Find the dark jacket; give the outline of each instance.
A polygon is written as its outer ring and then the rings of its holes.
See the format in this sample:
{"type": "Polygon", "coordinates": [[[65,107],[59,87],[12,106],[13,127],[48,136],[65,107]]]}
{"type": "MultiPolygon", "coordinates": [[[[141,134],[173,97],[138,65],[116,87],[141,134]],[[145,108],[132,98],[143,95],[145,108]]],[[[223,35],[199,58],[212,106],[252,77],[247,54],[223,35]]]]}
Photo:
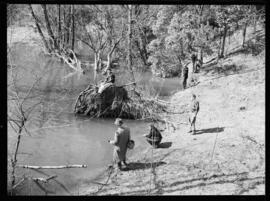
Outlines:
{"type": "Polygon", "coordinates": [[[197,57],[195,54],[192,54],[191,57],[193,63],[196,61],[197,57]]]}
{"type": "Polygon", "coordinates": [[[186,79],[188,76],[188,67],[186,65],[183,70],[183,75],[186,79]]]}
{"type": "Polygon", "coordinates": [[[161,141],[162,137],[162,136],[159,131],[156,127],[151,127],[150,133],[147,135],[146,136],[147,138],[151,138],[152,139],[153,138],[160,139],[161,141]]]}

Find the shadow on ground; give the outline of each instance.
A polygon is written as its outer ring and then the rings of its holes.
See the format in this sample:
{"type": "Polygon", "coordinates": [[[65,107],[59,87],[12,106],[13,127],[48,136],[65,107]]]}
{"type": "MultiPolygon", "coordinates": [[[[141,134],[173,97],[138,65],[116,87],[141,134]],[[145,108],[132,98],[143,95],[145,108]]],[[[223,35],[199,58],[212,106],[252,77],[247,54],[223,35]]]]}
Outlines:
{"type": "Polygon", "coordinates": [[[214,133],[223,132],[225,127],[213,127],[215,128],[210,128],[198,130],[195,131],[195,135],[199,135],[205,133],[214,133]]]}
{"type": "Polygon", "coordinates": [[[164,143],[160,143],[158,147],[159,148],[167,148],[171,147],[172,143],[173,142],[162,142],[164,143]]]}
{"type": "Polygon", "coordinates": [[[124,171],[135,170],[144,169],[148,169],[152,167],[158,167],[158,166],[166,164],[166,162],[159,161],[161,162],[145,163],[137,162],[133,162],[129,163],[127,168],[121,169],[124,171]]]}

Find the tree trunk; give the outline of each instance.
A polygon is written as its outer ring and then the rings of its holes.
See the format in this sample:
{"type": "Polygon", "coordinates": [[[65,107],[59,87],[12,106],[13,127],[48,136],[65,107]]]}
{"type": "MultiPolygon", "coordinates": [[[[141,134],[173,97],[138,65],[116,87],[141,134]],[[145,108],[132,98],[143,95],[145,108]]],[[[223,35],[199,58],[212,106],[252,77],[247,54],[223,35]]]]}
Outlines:
{"type": "Polygon", "coordinates": [[[61,48],[61,6],[62,5],[58,4],[58,40],[59,52],[61,48]]]}
{"type": "Polygon", "coordinates": [[[41,4],[41,5],[43,9],[45,19],[46,25],[47,30],[49,35],[53,41],[54,47],[55,49],[59,49],[57,47],[57,42],[55,38],[50,24],[47,10],[46,5],[47,4],[41,4]]]}
{"type": "Polygon", "coordinates": [[[110,52],[109,54],[108,52],[107,59],[107,65],[106,70],[107,70],[111,68],[111,62],[112,52],[110,52]]]}
{"type": "Polygon", "coordinates": [[[94,82],[96,86],[97,84],[97,73],[98,69],[99,57],[98,52],[95,52],[94,55],[94,82]]]}
{"type": "MultiPolygon", "coordinates": [[[[130,71],[132,82],[136,83],[135,82],[135,79],[132,68],[132,54],[131,56],[132,48],[132,42],[131,44],[132,36],[132,5],[129,5],[128,8],[128,66],[130,71]]],[[[134,91],[135,89],[135,85],[133,89],[134,91]]]]}
{"type": "Polygon", "coordinates": [[[74,5],[72,5],[72,47],[71,48],[74,52],[75,38],[75,15],[74,17],[75,14],[74,5]]]}
{"type": "Polygon", "coordinates": [[[220,33],[219,41],[218,54],[218,58],[220,58],[221,53],[222,39],[222,35],[219,27],[219,35],[220,33]]]}
{"type": "Polygon", "coordinates": [[[247,22],[245,22],[243,30],[243,37],[242,48],[243,48],[245,44],[246,32],[247,26],[247,22]]]}
{"type": "Polygon", "coordinates": [[[66,44],[69,45],[70,43],[70,37],[71,33],[70,35],[71,31],[71,11],[72,13],[71,4],[69,7],[68,17],[67,21],[68,19],[67,23],[66,28],[67,26],[66,32],[67,36],[66,37],[66,44]]]}
{"type": "Polygon", "coordinates": [[[254,12],[254,17],[253,28],[253,32],[254,44],[256,41],[256,30],[257,22],[256,15],[254,12]]]}
{"type": "MultiPolygon", "coordinates": [[[[201,23],[202,21],[202,17],[204,6],[205,5],[201,5],[200,8],[200,18],[199,22],[201,27],[199,28],[203,28],[205,26],[201,23]]],[[[201,47],[200,50],[200,60],[203,61],[203,47],[201,47]]]]}
{"type": "Polygon", "coordinates": [[[180,46],[181,50],[180,51],[181,59],[184,58],[183,44],[182,38],[180,41],[180,46]]]}
{"type": "Polygon", "coordinates": [[[29,3],[29,8],[33,18],[34,18],[36,26],[41,37],[43,42],[46,49],[50,54],[51,50],[47,42],[41,29],[38,23],[37,17],[36,17],[32,7],[29,3]]]}
{"type": "Polygon", "coordinates": [[[17,156],[19,148],[21,137],[22,128],[24,127],[25,123],[25,122],[23,119],[22,122],[21,121],[20,125],[17,135],[18,135],[17,138],[16,147],[12,161],[12,171],[11,176],[12,174],[12,179],[11,184],[12,182],[12,188],[15,184],[15,179],[16,181],[15,172],[17,161],[17,156]]]}
{"type": "Polygon", "coordinates": [[[203,48],[201,46],[200,51],[200,59],[202,63],[203,61],[203,48]]]}
{"type": "Polygon", "coordinates": [[[220,58],[223,58],[224,56],[224,52],[226,39],[227,29],[227,25],[225,25],[224,28],[223,39],[221,51],[220,56],[220,58]]]}
{"type": "Polygon", "coordinates": [[[63,31],[63,38],[62,43],[63,41],[63,47],[66,42],[66,17],[65,6],[64,4],[63,13],[63,26],[64,24],[63,31]]]}

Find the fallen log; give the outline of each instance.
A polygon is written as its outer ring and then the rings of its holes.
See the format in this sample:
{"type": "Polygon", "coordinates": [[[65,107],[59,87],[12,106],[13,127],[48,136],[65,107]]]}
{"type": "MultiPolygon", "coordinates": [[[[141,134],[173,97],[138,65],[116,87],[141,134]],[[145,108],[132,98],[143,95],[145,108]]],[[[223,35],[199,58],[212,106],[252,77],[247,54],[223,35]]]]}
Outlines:
{"type": "Polygon", "coordinates": [[[32,178],[32,180],[46,183],[50,180],[56,178],[57,176],[58,175],[53,175],[47,178],[32,178]]]}
{"type": "Polygon", "coordinates": [[[86,165],[68,165],[52,166],[37,166],[21,165],[17,165],[17,167],[32,169],[57,169],[72,168],[85,168],[88,166],[86,165]]]}

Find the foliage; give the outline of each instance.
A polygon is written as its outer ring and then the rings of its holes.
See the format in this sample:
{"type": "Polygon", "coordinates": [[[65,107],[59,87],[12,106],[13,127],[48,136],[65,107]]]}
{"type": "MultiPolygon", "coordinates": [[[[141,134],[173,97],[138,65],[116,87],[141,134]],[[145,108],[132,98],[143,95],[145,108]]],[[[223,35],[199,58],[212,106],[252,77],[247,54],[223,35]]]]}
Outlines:
{"type": "MultiPolygon", "coordinates": [[[[264,26],[265,16],[265,10],[264,6],[258,5],[151,5],[132,5],[131,9],[132,15],[131,23],[132,29],[131,47],[132,51],[131,54],[133,69],[138,70],[147,70],[150,68],[155,75],[166,77],[175,76],[179,75],[183,64],[190,61],[190,57],[193,52],[200,53],[201,57],[216,55],[223,53],[226,46],[225,39],[235,31],[241,29],[243,30],[243,45],[245,42],[245,32],[247,24],[259,22],[264,26]]],[[[129,23],[128,18],[128,5],[74,5],[74,11],[71,13],[71,5],[46,5],[49,21],[54,37],[58,40],[62,40],[61,45],[65,50],[71,48],[71,21],[73,16],[75,19],[75,43],[79,41],[89,47],[89,57],[93,57],[95,54],[97,67],[101,67],[104,59],[107,58],[108,63],[112,63],[114,59],[120,60],[123,64],[127,63],[128,57],[128,36],[127,32],[129,23]],[[61,34],[57,34],[60,30],[61,34]]],[[[8,25],[12,24],[22,18],[26,18],[30,16],[26,5],[22,4],[9,4],[7,8],[8,21],[8,25]]],[[[32,5],[35,15],[47,41],[52,45],[48,28],[44,13],[40,5],[32,5]]]]}

